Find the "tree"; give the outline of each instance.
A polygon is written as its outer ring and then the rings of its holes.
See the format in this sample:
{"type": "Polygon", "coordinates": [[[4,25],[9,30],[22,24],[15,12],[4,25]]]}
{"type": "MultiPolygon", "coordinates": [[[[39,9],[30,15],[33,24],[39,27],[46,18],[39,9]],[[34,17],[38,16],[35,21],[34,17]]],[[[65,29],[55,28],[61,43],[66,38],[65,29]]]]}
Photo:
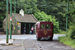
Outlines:
{"type": "Polygon", "coordinates": [[[37,4],[36,6],[37,0],[18,0],[17,3],[17,12],[21,9],[23,9],[26,15],[27,14],[34,14],[34,13],[39,11],[39,9],[37,9],[37,4]]]}
{"type": "Polygon", "coordinates": [[[59,23],[55,18],[55,16],[47,15],[46,13],[42,12],[38,12],[33,15],[39,20],[37,21],[48,21],[53,22],[54,26],[54,33],[60,32],[59,31],[59,23]]]}
{"type": "MultiPolygon", "coordinates": [[[[59,21],[59,29],[64,30],[66,30],[66,18],[65,14],[67,13],[67,0],[56,0],[58,1],[52,0],[40,0],[42,1],[38,0],[36,1],[38,1],[37,4],[39,6],[37,6],[40,11],[44,11],[44,12],[49,15],[56,16],[54,17],[58,20],[56,21],[59,21]],[[62,28],[62,26],[63,26],[63,27],[62,28]]],[[[75,2],[71,1],[73,0],[69,0],[69,5],[70,3],[69,10],[69,11],[73,10],[75,8],[74,3],[75,5],[75,2]]],[[[70,16],[68,21],[70,22],[71,21],[70,17],[71,18],[70,16]]]]}
{"type": "Polygon", "coordinates": [[[6,13],[6,1],[4,0],[0,0],[0,28],[2,28],[2,22],[5,17],[6,13]]]}
{"type": "Polygon", "coordinates": [[[65,30],[66,24],[65,26],[66,22],[66,17],[64,17],[66,12],[67,12],[67,11],[66,7],[67,9],[66,2],[65,1],[61,2],[61,0],[56,0],[58,1],[52,0],[40,0],[42,1],[38,0],[37,0],[38,2],[37,1],[38,6],[37,6],[40,11],[44,11],[44,12],[49,15],[56,16],[54,17],[58,20],[56,21],[59,21],[59,27],[61,30],[65,30]],[[63,11],[62,12],[62,10],[63,10],[63,11]],[[62,28],[62,26],[63,26],[63,27],[62,28]]]}
{"type": "Polygon", "coordinates": [[[1,15],[5,15],[5,13],[6,7],[5,9],[6,5],[4,4],[6,4],[5,0],[1,0],[0,3],[0,13],[1,15]]]}

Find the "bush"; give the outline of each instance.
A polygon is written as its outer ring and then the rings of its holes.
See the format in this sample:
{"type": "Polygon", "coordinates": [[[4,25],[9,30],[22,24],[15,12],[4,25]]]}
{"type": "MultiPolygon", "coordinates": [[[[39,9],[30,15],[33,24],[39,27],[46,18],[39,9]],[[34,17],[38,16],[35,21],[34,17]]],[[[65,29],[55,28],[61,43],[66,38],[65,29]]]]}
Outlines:
{"type": "Polygon", "coordinates": [[[75,39],[75,24],[74,24],[72,25],[71,25],[69,30],[68,31],[68,37],[72,38],[70,39],[75,39]]]}
{"type": "Polygon", "coordinates": [[[68,37],[63,36],[58,38],[60,42],[61,42],[69,46],[73,46],[71,47],[75,48],[75,40],[72,39],[68,37]]]}
{"type": "MultiPolygon", "coordinates": [[[[60,42],[64,43],[65,44],[73,47],[74,49],[75,47],[75,24],[71,24],[73,25],[70,25],[70,27],[67,33],[67,37],[65,36],[60,37],[58,38],[60,42]]],[[[66,31],[62,31],[60,30],[61,35],[62,33],[66,33],[66,31]]]]}
{"type": "Polygon", "coordinates": [[[66,34],[66,31],[60,30],[59,29],[59,34],[66,34]]]}
{"type": "Polygon", "coordinates": [[[47,15],[46,13],[42,12],[38,12],[33,15],[37,18],[38,21],[48,21],[53,22],[54,28],[54,33],[60,32],[59,31],[59,23],[60,22],[56,21],[55,16],[47,15]]]}

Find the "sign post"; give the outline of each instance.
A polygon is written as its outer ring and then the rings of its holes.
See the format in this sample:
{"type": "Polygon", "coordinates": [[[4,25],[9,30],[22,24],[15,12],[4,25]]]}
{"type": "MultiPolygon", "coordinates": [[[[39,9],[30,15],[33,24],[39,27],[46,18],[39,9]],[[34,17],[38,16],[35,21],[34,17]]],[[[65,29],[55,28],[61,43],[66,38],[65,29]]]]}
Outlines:
{"type": "Polygon", "coordinates": [[[14,34],[16,34],[16,1],[14,0],[14,34]]]}
{"type": "Polygon", "coordinates": [[[12,17],[10,17],[10,21],[12,21],[12,17]]]}
{"type": "Polygon", "coordinates": [[[10,0],[10,39],[12,39],[11,33],[12,35],[12,0],[10,0]]]}
{"type": "Polygon", "coordinates": [[[8,38],[9,40],[8,35],[8,0],[6,0],[6,6],[7,4],[6,9],[6,21],[7,19],[6,24],[6,43],[8,43],[8,38]]]}
{"type": "MultiPolygon", "coordinates": [[[[67,33],[68,25],[68,15],[67,15],[66,20],[66,35],[67,37],[67,33]]],[[[67,0],[67,13],[69,12],[69,0],[67,0]]]]}

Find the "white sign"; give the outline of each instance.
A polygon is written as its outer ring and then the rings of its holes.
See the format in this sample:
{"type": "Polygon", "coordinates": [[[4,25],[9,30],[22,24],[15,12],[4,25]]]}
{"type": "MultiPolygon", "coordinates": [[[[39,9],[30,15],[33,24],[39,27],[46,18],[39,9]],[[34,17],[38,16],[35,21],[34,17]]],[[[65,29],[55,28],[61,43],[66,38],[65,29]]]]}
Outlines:
{"type": "Polygon", "coordinates": [[[12,21],[12,17],[10,17],[10,21],[12,21]]]}

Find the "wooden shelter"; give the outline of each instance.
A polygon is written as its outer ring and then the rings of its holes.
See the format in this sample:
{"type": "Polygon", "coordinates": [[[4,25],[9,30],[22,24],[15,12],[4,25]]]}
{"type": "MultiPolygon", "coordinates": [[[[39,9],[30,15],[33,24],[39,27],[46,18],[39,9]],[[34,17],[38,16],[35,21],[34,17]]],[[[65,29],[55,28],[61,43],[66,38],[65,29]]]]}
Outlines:
{"type": "MultiPolygon", "coordinates": [[[[33,16],[35,15],[31,14],[22,14],[24,15],[16,13],[15,17],[14,18],[14,13],[12,13],[12,32],[14,35],[14,28],[16,30],[16,34],[23,34],[24,30],[24,26],[26,29],[26,34],[29,34],[30,32],[31,27],[34,26],[35,23],[39,21],[33,16]],[[16,27],[14,27],[15,25],[16,22],[16,27]],[[17,21],[14,21],[15,20],[17,21]]],[[[3,21],[3,26],[5,32],[6,30],[6,17],[3,21]]],[[[10,18],[9,20],[10,16],[10,13],[8,16],[8,30],[10,27],[9,23],[10,25],[10,18]]]]}

